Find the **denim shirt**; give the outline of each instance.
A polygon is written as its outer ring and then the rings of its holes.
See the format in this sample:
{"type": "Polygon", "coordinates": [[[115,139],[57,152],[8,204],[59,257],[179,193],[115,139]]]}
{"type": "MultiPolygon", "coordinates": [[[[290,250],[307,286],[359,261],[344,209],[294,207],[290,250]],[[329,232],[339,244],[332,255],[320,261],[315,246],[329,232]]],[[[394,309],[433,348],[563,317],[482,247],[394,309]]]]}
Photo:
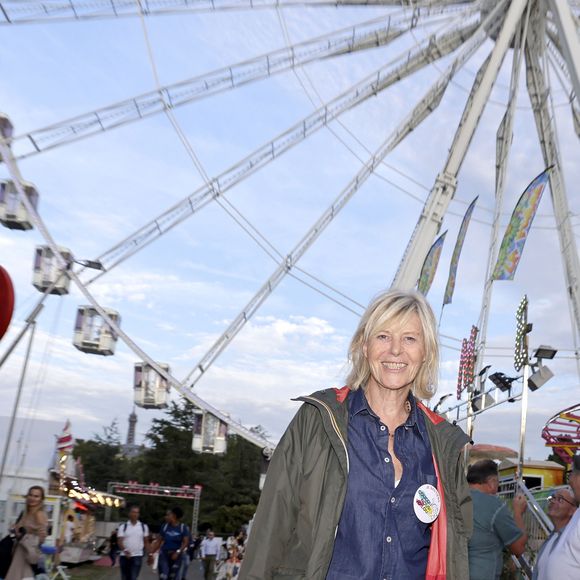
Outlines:
{"type": "Polygon", "coordinates": [[[414,398],[410,393],[411,412],[405,424],[395,430],[394,445],[395,453],[403,466],[403,477],[396,488],[393,461],[388,449],[389,430],[371,409],[362,389],[358,389],[349,399],[348,451],[350,464],[345,501],[335,540],[333,554],[326,580],[416,580],[425,577],[431,534],[430,524],[422,523],[414,513],[413,498],[418,488],[424,484],[437,485],[431,447],[423,416],[417,409],[414,398]]]}

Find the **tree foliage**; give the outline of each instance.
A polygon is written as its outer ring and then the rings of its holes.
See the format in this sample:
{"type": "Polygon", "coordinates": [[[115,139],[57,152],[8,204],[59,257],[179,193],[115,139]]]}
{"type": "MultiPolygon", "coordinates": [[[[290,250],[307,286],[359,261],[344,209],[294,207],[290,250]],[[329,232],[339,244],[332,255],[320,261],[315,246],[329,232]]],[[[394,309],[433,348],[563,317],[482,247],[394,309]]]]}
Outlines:
{"type": "Polygon", "coordinates": [[[87,484],[102,491],[106,491],[108,482],[115,481],[125,481],[129,471],[129,462],[121,454],[120,437],[116,419],[110,425],[103,428],[103,435],[95,434],[93,439],[76,441],[73,456],[82,460],[85,479],[87,484]]]}
{"type": "MultiPolygon", "coordinates": [[[[108,481],[119,481],[136,480],[142,483],[153,482],[177,487],[199,485],[203,487],[200,505],[199,525],[201,529],[212,527],[216,532],[230,533],[252,517],[260,495],[258,486],[262,462],[261,450],[237,435],[229,435],[227,451],[223,456],[194,453],[191,448],[194,414],[194,406],[188,400],[182,400],[178,403],[172,402],[164,418],[154,420],[147,436],[148,443],[143,453],[131,461],[121,455],[122,448],[116,422],[104,429],[104,435],[88,441],[78,442],[74,454],[81,457],[84,465],[87,484],[105,490],[108,481]]],[[[127,495],[128,503],[134,500],[141,505],[142,519],[154,528],[162,522],[165,511],[173,505],[179,505],[185,512],[184,522],[190,524],[192,515],[193,501],[187,500],[127,495]]]]}

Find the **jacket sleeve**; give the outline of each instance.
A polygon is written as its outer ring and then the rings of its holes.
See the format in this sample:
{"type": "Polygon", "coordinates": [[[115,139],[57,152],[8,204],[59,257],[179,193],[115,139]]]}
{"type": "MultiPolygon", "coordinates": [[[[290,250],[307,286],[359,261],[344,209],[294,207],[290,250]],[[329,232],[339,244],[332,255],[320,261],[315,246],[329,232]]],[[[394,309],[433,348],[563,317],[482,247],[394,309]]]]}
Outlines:
{"type": "Polygon", "coordinates": [[[465,529],[465,533],[468,539],[471,537],[473,530],[473,511],[472,500],[468,484],[466,478],[465,472],[464,451],[462,449],[459,455],[456,471],[456,487],[457,499],[461,512],[465,529]]]}
{"type": "Polygon", "coordinates": [[[303,405],[294,418],[277,446],[270,463],[258,507],[252,525],[238,580],[264,580],[271,579],[275,570],[280,566],[296,525],[299,503],[299,497],[302,472],[303,439],[308,418],[311,413],[318,412],[309,405],[303,405]]]}

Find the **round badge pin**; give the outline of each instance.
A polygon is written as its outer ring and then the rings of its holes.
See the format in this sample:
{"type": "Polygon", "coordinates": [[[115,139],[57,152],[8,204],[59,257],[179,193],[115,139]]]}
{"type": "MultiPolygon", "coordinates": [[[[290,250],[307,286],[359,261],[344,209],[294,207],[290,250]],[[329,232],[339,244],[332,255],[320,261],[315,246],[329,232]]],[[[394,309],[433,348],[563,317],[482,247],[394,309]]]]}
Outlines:
{"type": "Polygon", "coordinates": [[[413,503],[415,514],[420,521],[424,523],[431,523],[436,520],[439,515],[441,507],[441,499],[439,493],[435,487],[429,484],[424,484],[419,487],[414,496],[413,503]]]}

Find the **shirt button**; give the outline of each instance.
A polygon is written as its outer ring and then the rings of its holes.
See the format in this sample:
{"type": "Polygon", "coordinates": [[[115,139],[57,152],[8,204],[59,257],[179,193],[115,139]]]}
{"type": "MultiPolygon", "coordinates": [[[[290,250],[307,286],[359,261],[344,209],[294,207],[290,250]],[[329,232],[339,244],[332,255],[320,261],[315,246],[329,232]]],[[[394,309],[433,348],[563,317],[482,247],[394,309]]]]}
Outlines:
{"type": "Polygon", "coordinates": [[[387,543],[391,543],[392,539],[391,536],[388,536],[386,539],[387,543]]]}
{"type": "Polygon", "coordinates": [[[384,459],[385,463],[389,463],[390,462],[390,458],[389,457],[385,457],[384,459]]]}
{"type": "Polygon", "coordinates": [[[393,496],[390,501],[393,505],[394,504],[396,500],[395,496],[394,498],[393,496]]]}
{"type": "Polygon", "coordinates": [[[381,431],[385,431],[386,430],[386,426],[382,425],[381,424],[380,429],[381,431]]]}

